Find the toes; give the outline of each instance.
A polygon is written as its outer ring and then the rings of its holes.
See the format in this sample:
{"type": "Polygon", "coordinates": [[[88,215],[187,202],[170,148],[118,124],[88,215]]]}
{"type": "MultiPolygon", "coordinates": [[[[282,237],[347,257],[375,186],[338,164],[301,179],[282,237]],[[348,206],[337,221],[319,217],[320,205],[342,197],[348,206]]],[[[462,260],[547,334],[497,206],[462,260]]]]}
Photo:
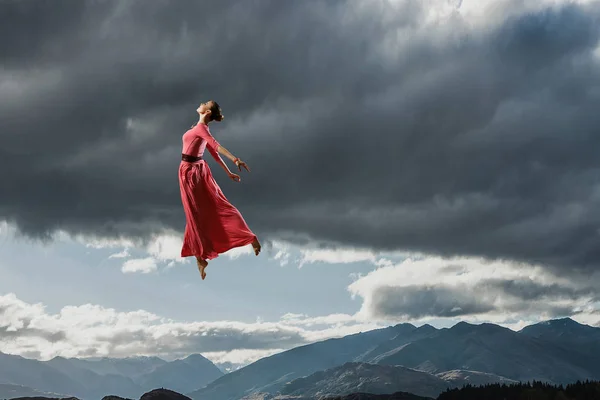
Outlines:
{"type": "Polygon", "coordinates": [[[261,249],[261,245],[257,238],[256,238],[252,244],[252,245],[254,249],[255,255],[258,255],[260,253],[261,249]]]}

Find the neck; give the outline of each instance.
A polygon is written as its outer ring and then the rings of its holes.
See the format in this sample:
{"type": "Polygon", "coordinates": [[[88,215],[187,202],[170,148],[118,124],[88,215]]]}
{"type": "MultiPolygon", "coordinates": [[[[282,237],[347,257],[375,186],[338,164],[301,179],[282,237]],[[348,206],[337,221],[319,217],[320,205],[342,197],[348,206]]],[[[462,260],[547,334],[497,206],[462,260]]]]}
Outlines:
{"type": "Polygon", "coordinates": [[[208,125],[209,122],[207,116],[205,115],[201,115],[199,119],[198,124],[201,124],[208,125]]]}

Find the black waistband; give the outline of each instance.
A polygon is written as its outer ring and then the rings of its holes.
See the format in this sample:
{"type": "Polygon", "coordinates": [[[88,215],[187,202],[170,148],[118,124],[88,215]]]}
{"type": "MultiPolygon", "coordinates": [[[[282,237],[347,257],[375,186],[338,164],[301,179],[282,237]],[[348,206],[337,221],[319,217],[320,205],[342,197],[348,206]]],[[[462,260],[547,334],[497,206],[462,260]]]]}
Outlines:
{"type": "Polygon", "coordinates": [[[196,162],[202,160],[202,157],[193,156],[185,154],[182,154],[182,159],[183,161],[192,162],[196,162]]]}

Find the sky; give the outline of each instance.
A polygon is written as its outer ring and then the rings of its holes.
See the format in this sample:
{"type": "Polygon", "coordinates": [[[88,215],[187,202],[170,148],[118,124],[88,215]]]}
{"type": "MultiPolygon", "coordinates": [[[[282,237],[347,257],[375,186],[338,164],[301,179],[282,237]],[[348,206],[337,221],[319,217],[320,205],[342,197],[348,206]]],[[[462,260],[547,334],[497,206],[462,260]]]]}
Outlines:
{"type": "Polygon", "coordinates": [[[399,323],[448,327],[459,321],[497,323],[515,330],[542,320],[565,317],[600,327],[600,160],[597,155],[600,142],[600,2],[585,0],[259,1],[114,0],[106,1],[0,1],[0,351],[31,358],[157,355],[168,360],[199,352],[219,364],[241,365],[294,346],[399,323]],[[239,183],[231,181],[209,155],[208,162],[219,185],[264,244],[257,258],[248,247],[234,249],[211,261],[203,282],[193,261],[179,256],[185,222],[177,178],[183,133],[197,120],[196,107],[211,98],[220,103],[226,120],[210,125],[216,140],[251,167],[239,183]]]}

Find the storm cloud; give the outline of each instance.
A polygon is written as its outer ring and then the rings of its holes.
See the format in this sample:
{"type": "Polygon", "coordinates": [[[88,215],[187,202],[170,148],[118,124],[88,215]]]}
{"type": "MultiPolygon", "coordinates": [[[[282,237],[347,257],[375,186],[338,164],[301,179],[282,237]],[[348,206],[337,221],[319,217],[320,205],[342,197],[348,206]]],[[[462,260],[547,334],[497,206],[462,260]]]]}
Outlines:
{"type": "Polygon", "coordinates": [[[380,287],[374,294],[374,309],[377,310],[377,315],[386,316],[407,316],[411,318],[419,318],[432,316],[445,317],[466,316],[474,314],[482,314],[494,310],[493,305],[481,300],[464,290],[470,288],[452,288],[440,285],[428,287],[415,286],[399,288],[395,287],[380,287]]]}
{"type": "Polygon", "coordinates": [[[600,264],[599,126],[600,86],[600,5],[582,2],[546,7],[543,2],[412,2],[408,1],[366,2],[333,0],[320,2],[242,1],[114,1],[59,2],[10,1],[0,3],[0,188],[0,217],[17,225],[24,234],[41,238],[55,231],[109,237],[145,238],[164,229],[183,230],[184,222],[177,181],[181,136],[195,120],[197,103],[214,97],[223,107],[225,121],[211,128],[217,139],[252,168],[239,184],[227,181],[219,168],[214,175],[253,229],[264,238],[300,238],[387,250],[406,250],[442,255],[482,256],[540,263],[564,272],[594,269],[600,264]]]}
{"type": "Polygon", "coordinates": [[[599,294],[597,277],[564,278],[539,266],[521,265],[506,261],[485,262],[477,258],[448,259],[424,257],[420,259],[408,259],[399,264],[382,267],[356,279],[349,287],[349,292],[364,299],[360,313],[363,317],[384,320],[424,320],[428,318],[471,318],[481,321],[493,321],[502,323],[571,316],[576,316],[597,324],[599,294]]]}
{"type": "Polygon", "coordinates": [[[504,280],[484,281],[476,285],[468,285],[448,286],[441,284],[426,286],[407,286],[403,287],[385,286],[378,287],[373,293],[372,308],[373,315],[379,318],[403,318],[416,319],[430,317],[450,318],[455,317],[467,317],[477,315],[500,315],[513,313],[523,315],[528,313],[543,312],[550,318],[579,314],[581,311],[580,304],[589,302],[590,296],[594,301],[598,301],[595,288],[575,289],[558,285],[542,285],[523,279],[522,281],[504,280]],[[562,304],[554,304],[562,301],[566,303],[562,304]]]}

